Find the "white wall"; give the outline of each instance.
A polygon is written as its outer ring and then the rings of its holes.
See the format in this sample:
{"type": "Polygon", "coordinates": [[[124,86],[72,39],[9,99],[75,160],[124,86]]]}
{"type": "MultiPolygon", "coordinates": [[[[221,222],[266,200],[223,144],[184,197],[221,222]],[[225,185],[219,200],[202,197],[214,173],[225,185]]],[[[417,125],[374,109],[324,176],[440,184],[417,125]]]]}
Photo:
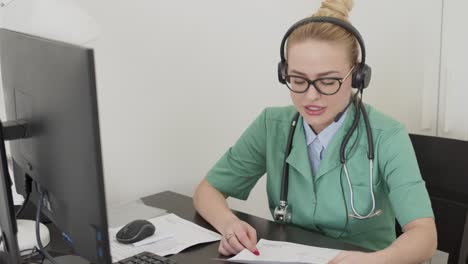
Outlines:
{"type": "MultiPolygon", "coordinates": [[[[5,111],[3,95],[3,89],[0,89],[0,120],[6,120],[6,116],[5,111]]],[[[1,81],[2,76],[1,71],[1,63],[0,65],[0,79],[1,81]]],[[[2,82],[0,81],[0,88],[2,88],[2,82]]]]}
{"type": "MultiPolygon", "coordinates": [[[[111,200],[134,197],[168,189],[191,195],[194,188],[213,164],[266,105],[289,104],[287,89],[277,84],[275,77],[280,38],[282,33],[296,16],[306,16],[307,1],[298,2],[298,6],[286,16],[281,12],[287,5],[280,1],[253,1],[233,2],[208,0],[202,1],[153,1],[149,0],[133,5],[122,3],[113,4],[112,13],[104,10],[110,6],[108,2],[97,5],[94,0],[82,3],[101,26],[102,36],[95,42],[90,43],[97,51],[97,65],[105,164],[108,187],[113,188],[108,193],[111,200]],[[125,122],[126,127],[119,129],[120,120],[125,122]],[[133,174],[138,180],[128,177],[133,174]]],[[[251,204],[244,206],[237,201],[232,201],[235,207],[268,217],[264,179],[253,192],[251,204]]]]}
{"type": "Polygon", "coordinates": [[[468,2],[456,0],[444,0],[444,21],[443,25],[442,44],[441,79],[440,84],[441,88],[439,93],[440,103],[439,119],[440,123],[438,130],[438,134],[444,137],[468,140],[468,107],[467,103],[468,93],[466,78],[468,74],[468,53],[466,49],[468,45],[468,31],[466,27],[467,18],[463,11],[468,9],[468,2]]]}
{"type": "Polygon", "coordinates": [[[411,133],[430,135],[437,135],[437,117],[439,78],[442,7],[442,0],[411,0],[394,0],[392,1],[363,1],[366,5],[356,6],[353,12],[355,16],[353,23],[361,32],[366,42],[369,57],[367,61],[372,67],[372,81],[364,96],[364,101],[369,102],[381,110],[405,124],[411,133]]]}
{"type": "MultiPolygon", "coordinates": [[[[95,48],[101,130],[107,196],[109,203],[120,202],[170,189],[191,196],[196,185],[214,163],[240,135],[265,106],[290,104],[288,89],[277,82],[276,69],[279,58],[279,45],[284,32],[294,22],[318,9],[319,1],[304,0],[288,1],[275,0],[235,1],[202,0],[196,1],[168,1],[146,0],[129,1],[93,0],[42,0],[40,6],[35,0],[15,0],[0,12],[5,27],[85,45],[95,48]]],[[[380,1],[362,0],[356,2],[351,18],[359,29],[368,42],[369,57],[377,77],[370,86],[389,90],[399,84],[385,74],[410,70],[400,66],[410,60],[405,55],[397,56],[400,50],[405,54],[411,53],[404,44],[387,37],[394,29],[412,21],[414,13],[401,7],[408,5],[408,0],[388,1],[383,12],[380,1]],[[403,10],[404,19],[398,23],[394,22],[397,10],[403,10]],[[371,43],[376,43],[380,48],[372,48],[371,43]],[[378,57],[385,53],[387,57],[378,57]]],[[[268,218],[264,177],[253,191],[247,203],[231,200],[231,205],[235,208],[268,218]]],[[[370,93],[369,99],[385,106],[389,103],[384,99],[378,101],[377,90],[370,93]]],[[[411,67],[424,66],[424,62],[414,60],[411,67]]],[[[399,34],[409,38],[417,29],[399,34]]],[[[417,4],[411,4],[411,8],[418,8],[417,4]]],[[[386,93],[396,98],[395,93],[386,93]]]]}
{"type": "MultiPolygon", "coordinates": [[[[35,0],[15,0],[6,8],[1,10],[5,27],[77,43],[95,48],[101,130],[107,196],[109,203],[121,202],[164,190],[171,190],[191,195],[195,187],[213,164],[240,135],[265,106],[290,104],[288,90],[277,83],[276,66],[279,59],[279,43],[286,29],[296,20],[309,14],[317,7],[317,3],[309,1],[296,1],[293,6],[284,1],[218,1],[214,0],[192,1],[165,1],[143,0],[137,1],[83,0],[71,2],[95,20],[98,29],[79,29],[84,32],[99,31],[97,38],[80,39],[73,32],[77,23],[59,20],[55,24],[51,18],[64,19],[68,16],[47,13],[59,10],[76,13],[76,9],[59,7],[59,1],[45,0],[45,6],[38,7],[35,0]],[[49,22],[45,23],[41,19],[48,18],[49,22]]],[[[247,207],[234,200],[234,206],[262,216],[268,217],[264,178],[252,193],[252,198],[247,207]]]]}

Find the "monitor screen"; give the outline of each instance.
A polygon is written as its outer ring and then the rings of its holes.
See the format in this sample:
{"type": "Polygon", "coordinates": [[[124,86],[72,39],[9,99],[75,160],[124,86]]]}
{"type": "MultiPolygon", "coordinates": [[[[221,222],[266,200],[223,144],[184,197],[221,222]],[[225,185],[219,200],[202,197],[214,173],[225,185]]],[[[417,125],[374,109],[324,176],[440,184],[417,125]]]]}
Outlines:
{"type": "Polygon", "coordinates": [[[31,199],[37,206],[40,192],[44,194],[42,213],[55,223],[76,254],[93,263],[111,263],[109,245],[100,139],[93,50],[88,48],[28,35],[0,28],[0,61],[7,121],[14,120],[24,122],[27,128],[27,138],[9,141],[11,151],[15,184],[18,192],[24,195],[24,186],[26,177],[32,179],[32,188],[31,199]]]}

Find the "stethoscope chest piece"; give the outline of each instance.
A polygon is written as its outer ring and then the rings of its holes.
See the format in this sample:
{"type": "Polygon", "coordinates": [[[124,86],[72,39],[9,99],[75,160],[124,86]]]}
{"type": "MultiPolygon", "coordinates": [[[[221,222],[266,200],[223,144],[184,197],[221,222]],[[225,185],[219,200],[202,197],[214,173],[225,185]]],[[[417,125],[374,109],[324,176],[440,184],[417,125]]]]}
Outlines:
{"type": "Polygon", "coordinates": [[[279,206],[276,207],[274,211],[274,220],[279,223],[283,224],[287,223],[291,223],[292,219],[292,209],[290,205],[285,201],[280,201],[280,202],[279,206]]]}

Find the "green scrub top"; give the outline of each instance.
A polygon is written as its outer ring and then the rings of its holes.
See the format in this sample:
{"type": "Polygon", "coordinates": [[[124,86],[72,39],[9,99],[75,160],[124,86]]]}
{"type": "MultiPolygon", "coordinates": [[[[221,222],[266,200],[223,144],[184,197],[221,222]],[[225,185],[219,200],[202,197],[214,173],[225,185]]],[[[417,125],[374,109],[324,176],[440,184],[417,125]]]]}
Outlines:
{"type": "MultiPolygon", "coordinates": [[[[302,117],[300,117],[295,130],[292,149],[286,161],[289,165],[289,182],[288,203],[292,208],[292,224],[311,230],[319,231],[328,236],[372,250],[386,249],[396,238],[395,229],[395,217],[402,226],[418,218],[433,217],[432,207],[424,182],[421,177],[414,151],[408,134],[403,125],[366,104],[373,136],[374,152],[374,191],[377,209],[383,210],[381,214],[369,219],[361,220],[349,217],[346,226],[346,213],[352,213],[349,189],[345,174],[340,162],[339,150],[344,137],[353,122],[355,110],[354,106],[350,107],[343,124],[336,133],[324,152],[316,175],[313,175],[309,161],[302,117]]],[[[208,173],[206,179],[214,188],[231,197],[246,200],[257,181],[266,173],[267,177],[267,191],[270,210],[273,216],[274,208],[279,205],[283,165],[287,140],[291,122],[296,110],[294,106],[266,108],[208,173]]],[[[369,177],[368,143],[363,117],[346,147],[347,165],[354,196],[354,207],[359,214],[366,215],[372,207],[369,177]]]]}

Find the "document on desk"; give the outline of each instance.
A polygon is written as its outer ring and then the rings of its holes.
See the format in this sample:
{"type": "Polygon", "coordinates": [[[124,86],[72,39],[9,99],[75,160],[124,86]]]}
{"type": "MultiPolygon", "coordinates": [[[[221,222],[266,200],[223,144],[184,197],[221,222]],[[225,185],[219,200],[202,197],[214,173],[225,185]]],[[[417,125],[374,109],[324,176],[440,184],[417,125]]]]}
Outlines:
{"type": "Polygon", "coordinates": [[[281,264],[282,263],[325,264],[334,258],[337,254],[341,252],[340,250],[316,247],[280,241],[274,241],[261,239],[256,245],[261,255],[257,256],[245,249],[233,257],[227,260],[227,261],[239,263],[260,263],[264,264],[269,263],[281,264]]]}
{"type": "Polygon", "coordinates": [[[221,235],[197,225],[174,214],[168,214],[147,220],[155,225],[156,231],[154,235],[139,242],[134,244],[125,245],[118,242],[115,237],[120,228],[109,228],[109,236],[112,260],[115,262],[124,259],[142,252],[147,251],[163,256],[165,256],[178,253],[187,248],[199,244],[221,240],[221,235]]]}

